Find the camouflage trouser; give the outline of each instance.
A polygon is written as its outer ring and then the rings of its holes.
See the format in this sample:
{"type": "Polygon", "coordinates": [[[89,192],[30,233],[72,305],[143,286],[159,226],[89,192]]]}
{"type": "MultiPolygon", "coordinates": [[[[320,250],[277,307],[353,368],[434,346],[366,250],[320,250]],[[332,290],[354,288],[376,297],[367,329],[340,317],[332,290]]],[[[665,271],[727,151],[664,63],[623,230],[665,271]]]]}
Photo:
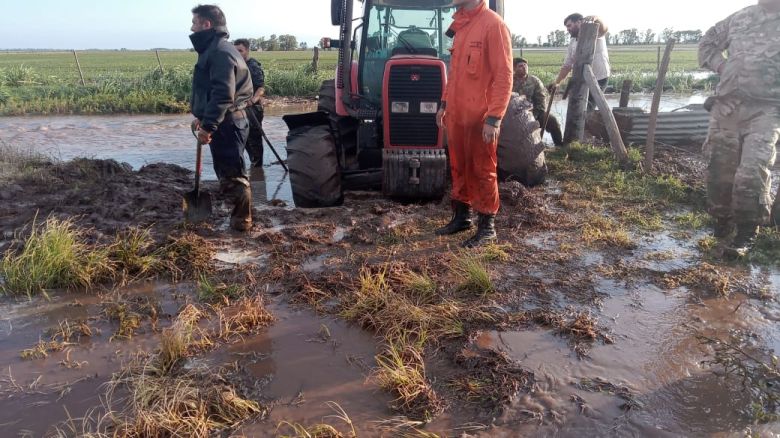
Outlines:
{"type": "Polygon", "coordinates": [[[780,107],[734,97],[721,97],[711,109],[712,117],[707,140],[704,146],[704,156],[707,163],[707,186],[708,208],[713,218],[751,225],[758,225],[766,223],[770,217],[771,199],[771,169],[776,159],[776,144],[780,136],[780,107]]]}

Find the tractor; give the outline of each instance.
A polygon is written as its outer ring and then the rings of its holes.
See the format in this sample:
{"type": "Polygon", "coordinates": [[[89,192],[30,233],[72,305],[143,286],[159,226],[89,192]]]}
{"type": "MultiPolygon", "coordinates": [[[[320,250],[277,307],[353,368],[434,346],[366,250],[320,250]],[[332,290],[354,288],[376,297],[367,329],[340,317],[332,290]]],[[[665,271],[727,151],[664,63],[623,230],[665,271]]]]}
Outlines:
{"type": "MultiPolygon", "coordinates": [[[[344,190],[381,190],[386,197],[407,200],[440,199],[446,192],[448,173],[445,133],[436,124],[436,116],[446,84],[452,39],[446,35],[455,11],[451,0],[362,0],[363,12],[360,18],[353,19],[354,0],[331,0],[331,22],[340,29],[338,39],[324,39],[324,46],[339,49],[335,80],[324,81],[319,93],[318,112],[284,116],[290,131],[287,138],[288,160],[294,203],[300,207],[328,207],[342,204],[344,190]]],[[[489,7],[503,16],[504,0],[488,0],[489,7]]]]}

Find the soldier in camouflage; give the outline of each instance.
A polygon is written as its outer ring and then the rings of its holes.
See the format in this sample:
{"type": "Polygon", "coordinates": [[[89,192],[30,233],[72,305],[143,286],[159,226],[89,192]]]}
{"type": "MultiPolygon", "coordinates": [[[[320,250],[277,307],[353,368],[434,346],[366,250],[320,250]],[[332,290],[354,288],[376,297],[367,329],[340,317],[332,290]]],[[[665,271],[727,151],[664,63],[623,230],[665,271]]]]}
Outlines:
{"type": "MultiPolygon", "coordinates": [[[[513,92],[525,97],[533,106],[533,112],[534,118],[539,122],[540,128],[544,121],[547,103],[549,99],[549,94],[543,83],[538,77],[529,74],[528,64],[526,60],[522,58],[515,58],[514,65],[513,92]]],[[[563,146],[563,141],[560,123],[554,115],[550,114],[545,131],[549,132],[556,146],[563,146]]]]}
{"type": "Polygon", "coordinates": [[[780,0],[759,0],[757,5],[748,7],[720,22],[706,32],[699,45],[699,59],[701,66],[718,73],[720,80],[715,97],[709,98],[706,105],[712,114],[708,137],[704,147],[704,155],[708,163],[707,180],[708,209],[716,222],[714,236],[726,240],[736,228],[736,235],[725,245],[724,253],[729,256],[744,256],[750,249],[760,226],[769,221],[771,204],[771,169],[776,159],[776,144],[780,138],[780,0]]]}

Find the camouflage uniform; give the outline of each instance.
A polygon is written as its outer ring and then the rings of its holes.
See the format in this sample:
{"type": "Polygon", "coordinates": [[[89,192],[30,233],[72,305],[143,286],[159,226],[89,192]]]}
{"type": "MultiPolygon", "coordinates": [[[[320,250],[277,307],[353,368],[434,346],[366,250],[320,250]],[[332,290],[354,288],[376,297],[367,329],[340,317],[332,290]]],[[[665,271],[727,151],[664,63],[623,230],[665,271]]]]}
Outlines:
{"type": "MultiPolygon", "coordinates": [[[[547,103],[549,99],[548,91],[542,82],[538,77],[532,75],[528,75],[523,79],[514,76],[513,87],[513,92],[517,93],[521,96],[525,96],[533,105],[533,112],[534,118],[538,121],[540,126],[544,123],[547,103]]],[[[546,130],[550,133],[555,145],[562,145],[562,134],[560,124],[556,117],[552,114],[550,114],[546,130]]]]}
{"type": "MultiPolygon", "coordinates": [[[[247,140],[246,149],[249,155],[253,167],[262,167],[263,161],[263,151],[262,124],[264,116],[264,109],[261,102],[248,108],[250,121],[250,130],[247,140]]],[[[246,62],[252,78],[253,90],[254,91],[265,86],[265,75],[261,64],[252,57],[246,62]]]]}
{"type": "Polygon", "coordinates": [[[780,136],[780,13],[768,13],[761,6],[755,5],[743,9],[711,28],[701,40],[699,48],[699,61],[702,67],[717,71],[723,67],[715,99],[711,97],[711,122],[708,137],[704,147],[704,154],[708,164],[707,181],[708,203],[710,212],[719,223],[729,222],[737,224],[739,234],[740,226],[744,229],[766,223],[769,219],[771,203],[771,170],[776,158],[776,144],[780,136]]]}

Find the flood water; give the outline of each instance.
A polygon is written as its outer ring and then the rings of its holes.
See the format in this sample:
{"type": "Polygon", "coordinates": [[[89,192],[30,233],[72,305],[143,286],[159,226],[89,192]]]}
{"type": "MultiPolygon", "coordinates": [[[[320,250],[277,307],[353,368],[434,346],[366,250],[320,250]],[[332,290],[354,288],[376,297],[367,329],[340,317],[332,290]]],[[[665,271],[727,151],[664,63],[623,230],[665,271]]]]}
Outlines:
{"type": "MultiPolygon", "coordinates": [[[[0,117],[0,142],[42,152],[58,159],[65,160],[81,157],[104,159],[112,159],[130,164],[136,170],[146,164],[162,162],[175,164],[190,169],[195,169],[195,141],[190,131],[191,115],[122,115],[118,116],[54,116],[0,117]]],[[[279,199],[292,204],[292,195],[288,176],[279,164],[271,165],[278,160],[266,144],[264,152],[264,163],[263,172],[253,172],[253,188],[256,201],[279,199]]],[[[286,159],[286,141],[287,127],[281,119],[282,115],[312,111],[316,109],[314,105],[274,107],[267,109],[263,125],[267,135],[282,159],[286,159]]],[[[669,111],[693,103],[703,103],[704,96],[680,96],[668,95],[662,100],[661,111],[669,111]]],[[[204,152],[203,180],[216,180],[210,153],[207,147],[204,152]]],[[[652,96],[635,94],[630,102],[631,106],[649,109],[652,96]]],[[[556,100],[552,112],[564,124],[568,101],[556,100]]],[[[618,96],[609,94],[608,99],[615,107],[618,103],[618,96]]],[[[552,142],[551,138],[546,134],[546,142],[552,142]]]]}
{"type": "MultiPolygon", "coordinates": [[[[685,436],[744,437],[746,430],[766,438],[780,435],[780,424],[751,425],[743,411],[750,406],[744,389],[723,380],[702,363],[712,355],[696,335],[726,338],[735,333],[748,333],[756,344],[780,352],[780,272],[775,268],[734,268],[748,271],[749,281],[769,295],[767,300],[736,293],[726,298],[709,296],[685,287],[665,290],[645,279],[630,283],[596,275],[594,289],[604,298],[593,312],[615,340],[614,344],[595,344],[585,359],[578,356],[564,338],[541,327],[515,331],[483,331],[474,340],[479,347],[500,351],[536,375],[533,394],[520,396],[496,419],[494,428],[474,431],[474,436],[625,437],[674,437],[685,436]],[[626,400],[607,392],[588,391],[577,386],[583,379],[602,380],[628,389],[638,407],[625,411],[626,400]]],[[[391,397],[367,379],[378,347],[370,334],[332,318],[294,309],[276,300],[269,307],[278,321],[265,331],[209,354],[206,359],[217,364],[238,361],[258,384],[273,407],[268,421],[246,423],[240,432],[248,436],[274,436],[276,425],[285,420],[311,425],[334,413],[326,402],[337,401],[364,436],[381,436],[376,423],[393,415],[386,407],[391,397]]],[[[106,342],[112,326],[99,318],[92,321],[103,333],[72,347],[74,361],[84,361],[77,369],[61,365],[67,352],[56,353],[41,361],[22,361],[18,352],[36,343],[44,330],[64,319],[91,319],[100,305],[96,296],[70,295],[47,300],[0,302],[0,436],[42,436],[52,424],[66,419],[70,411],[77,417],[99,403],[100,386],[135,352],[152,350],[158,342],[151,331],[126,342],[106,342]]],[[[189,116],[81,116],[0,118],[0,140],[9,144],[34,148],[64,160],[79,157],[111,158],[138,168],[149,163],[166,162],[194,168],[194,140],[189,131],[189,116]]],[[[664,272],[694,267],[702,261],[695,244],[703,234],[682,241],[665,233],[639,237],[639,247],[622,261],[653,271],[664,272]],[[673,255],[668,260],[650,257],[660,252],[673,255]]],[[[266,147],[264,172],[252,178],[256,198],[291,200],[287,176],[266,147]]],[[[173,314],[182,304],[180,294],[192,294],[192,287],[149,284],[132,289],[127,293],[162,296],[162,315],[173,314]]],[[[428,429],[446,436],[460,436],[469,419],[448,412],[430,425],[428,429]]],[[[268,112],[263,127],[283,159],[286,128],[279,113],[268,112]]],[[[264,263],[264,255],[230,248],[217,255],[219,261],[230,264],[264,263]]],[[[599,265],[617,262],[595,252],[581,255],[584,268],[595,272],[599,265]]],[[[668,110],[703,101],[702,97],[664,98],[662,110],[668,110]]],[[[322,255],[305,261],[303,270],[314,274],[327,268],[322,255]]],[[[635,96],[631,106],[649,107],[650,96],[635,96]]],[[[210,156],[206,152],[205,178],[214,179],[210,156]]],[[[555,112],[564,119],[566,102],[557,102],[555,112]]],[[[311,107],[285,109],[289,112],[311,111],[311,107]]],[[[339,241],[350,230],[341,229],[339,241]]]]}

